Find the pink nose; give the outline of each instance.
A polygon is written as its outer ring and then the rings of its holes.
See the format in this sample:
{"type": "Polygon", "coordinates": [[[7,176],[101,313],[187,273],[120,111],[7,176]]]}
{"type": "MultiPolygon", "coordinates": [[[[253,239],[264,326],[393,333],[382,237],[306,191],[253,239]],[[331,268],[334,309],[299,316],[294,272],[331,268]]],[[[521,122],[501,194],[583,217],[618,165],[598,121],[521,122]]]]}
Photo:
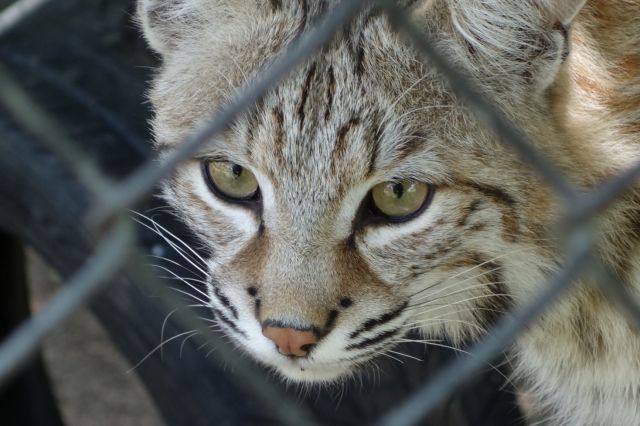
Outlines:
{"type": "Polygon", "coordinates": [[[263,335],[273,341],[277,346],[279,352],[284,355],[298,357],[306,357],[308,354],[312,346],[317,343],[318,339],[312,331],[302,331],[291,328],[284,328],[267,326],[263,330],[263,335]]]}

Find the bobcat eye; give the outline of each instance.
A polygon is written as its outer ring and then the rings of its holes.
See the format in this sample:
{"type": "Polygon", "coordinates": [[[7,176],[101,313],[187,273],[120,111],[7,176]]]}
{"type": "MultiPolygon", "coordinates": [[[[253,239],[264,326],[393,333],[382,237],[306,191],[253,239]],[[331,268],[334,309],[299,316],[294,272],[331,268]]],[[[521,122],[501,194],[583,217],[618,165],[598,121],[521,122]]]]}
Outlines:
{"type": "Polygon", "coordinates": [[[202,162],[204,174],[211,189],[217,194],[232,201],[244,201],[253,199],[257,196],[259,188],[258,183],[253,173],[239,165],[231,162],[210,160],[206,160],[202,162]]]}
{"type": "Polygon", "coordinates": [[[388,220],[395,222],[402,222],[413,218],[423,211],[427,206],[431,197],[432,189],[428,184],[413,180],[406,179],[402,180],[385,182],[377,185],[371,190],[371,195],[374,208],[388,220]]]}

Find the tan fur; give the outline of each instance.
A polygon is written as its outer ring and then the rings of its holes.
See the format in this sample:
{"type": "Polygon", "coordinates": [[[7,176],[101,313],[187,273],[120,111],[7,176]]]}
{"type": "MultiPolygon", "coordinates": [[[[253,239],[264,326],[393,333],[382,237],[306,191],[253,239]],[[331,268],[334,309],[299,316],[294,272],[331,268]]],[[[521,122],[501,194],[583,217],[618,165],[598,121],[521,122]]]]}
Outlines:
{"type": "MultiPolygon", "coordinates": [[[[211,304],[223,327],[249,354],[295,381],[331,381],[350,374],[378,352],[388,350],[408,329],[417,328],[426,336],[446,335],[457,344],[480,336],[506,311],[532,299],[563,262],[554,224],[563,213],[560,202],[535,172],[495,139],[451,93],[428,63],[423,63],[416,51],[392,31],[385,17],[368,10],[317,55],[296,70],[191,161],[181,167],[163,190],[166,197],[214,254],[208,261],[211,304]],[[372,219],[364,203],[373,185],[400,178],[428,182],[436,192],[427,210],[401,225],[372,219]],[[224,158],[253,172],[260,184],[261,200],[251,208],[224,201],[209,191],[200,170],[201,159],[224,158]],[[292,360],[282,357],[260,330],[265,320],[316,332],[320,340],[308,358],[292,360]]],[[[589,0],[583,8],[582,0],[424,0],[410,3],[406,10],[430,34],[447,57],[516,123],[578,189],[588,192],[640,160],[640,0],[589,0]]],[[[237,93],[335,1],[140,0],[140,18],[147,37],[164,59],[150,94],[156,113],[153,123],[158,148],[162,155],[180,144],[184,137],[237,93]]],[[[640,424],[640,338],[624,317],[604,299],[587,277],[513,344],[515,374],[527,385],[537,414],[551,424],[578,425],[640,424]]],[[[597,219],[601,231],[598,253],[636,295],[640,289],[640,191],[636,185],[597,219]]]]}

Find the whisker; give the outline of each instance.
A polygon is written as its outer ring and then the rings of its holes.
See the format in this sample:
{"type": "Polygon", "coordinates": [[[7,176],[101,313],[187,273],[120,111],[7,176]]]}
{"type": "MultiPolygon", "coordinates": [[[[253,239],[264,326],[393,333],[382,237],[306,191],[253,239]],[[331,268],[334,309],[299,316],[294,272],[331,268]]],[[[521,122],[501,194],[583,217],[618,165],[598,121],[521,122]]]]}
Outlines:
{"type": "Polygon", "coordinates": [[[149,214],[157,213],[168,214],[177,217],[175,213],[171,207],[164,205],[154,207],[150,208],[144,210],[144,213],[140,213],[132,210],[129,210],[134,213],[138,214],[142,216],[148,217],[149,214]]]}
{"type": "MultiPolygon", "coordinates": [[[[193,305],[189,305],[175,308],[166,315],[164,319],[161,327],[160,340],[162,342],[164,338],[164,334],[165,328],[171,316],[176,312],[181,309],[191,308],[203,306],[199,304],[195,304],[193,305]]],[[[161,354],[161,358],[162,360],[164,355],[163,351],[163,347],[160,348],[161,354]]]]}
{"type": "Polygon", "coordinates": [[[181,289],[174,287],[169,286],[168,288],[187,296],[194,300],[204,304],[208,303],[200,299],[196,296],[181,289]]]}
{"type": "MultiPolygon", "coordinates": [[[[180,277],[184,280],[189,282],[193,282],[199,284],[206,285],[206,282],[199,280],[191,278],[185,277],[180,277]]],[[[161,279],[166,280],[177,281],[181,281],[180,279],[172,276],[160,276],[161,279]]]]}
{"type": "Polygon", "coordinates": [[[475,300],[486,299],[493,297],[511,297],[507,294],[486,294],[482,295],[476,296],[447,304],[440,305],[432,307],[424,311],[418,312],[413,315],[423,315],[446,307],[458,305],[473,301],[475,300]]]}
{"type": "MultiPolygon", "coordinates": [[[[187,285],[187,286],[206,298],[208,299],[209,295],[204,292],[196,287],[195,286],[184,279],[171,270],[161,265],[153,264],[149,265],[160,269],[161,269],[170,274],[175,278],[180,281],[187,285]]],[[[203,303],[207,303],[206,302],[199,300],[203,303]]]]}
{"type": "MultiPolygon", "coordinates": [[[[160,260],[165,261],[171,264],[179,267],[192,274],[197,275],[196,271],[187,267],[183,264],[172,259],[167,257],[153,254],[147,254],[146,257],[150,257],[151,258],[160,260]]],[[[207,276],[208,278],[208,273],[207,276]]]]}
{"type": "MultiPolygon", "coordinates": [[[[206,266],[207,264],[206,260],[198,253],[194,250],[185,242],[153,219],[149,217],[135,211],[129,210],[140,217],[149,221],[154,225],[154,231],[157,232],[163,231],[161,233],[167,234],[173,238],[191,253],[198,260],[202,262],[202,265],[206,266]]],[[[148,226],[144,224],[139,221],[136,221],[144,226],[148,226]]]]}
{"type": "MultiPolygon", "coordinates": [[[[455,351],[471,357],[477,356],[473,353],[453,346],[440,343],[427,342],[419,341],[414,342],[417,343],[421,343],[427,346],[432,346],[439,347],[455,351]]],[[[494,365],[490,363],[486,364],[497,373],[508,382],[510,382],[510,379],[494,365]]]]}
{"type": "Polygon", "coordinates": [[[139,216],[143,217],[152,223],[153,227],[135,218],[132,219],[139,224],[155,233],[163,239],[168,244],[185,260],[205,276],[209,275],[202,267],[206,268],[207,262],[187,244],[165,228],[152,219],[141,215],[138,213],[139,216]],[[167,234],[177,241],[185,248],[190,252],[188,253],[175,242],[168,238],[165,234],[167,234]],[[202,266],[197,265],[195,261],[201,261],[202,266]]]}
{"type": "Polygon", "coordinates": [[[199,272],[205,277],[208,277],[208,274],[204,268],[196,264],[194,260],[183,250],[174,243],[169,240],[160,233],[158,233],[170,246],[172,248],[185,260],[199,272]]]}
{"type": "Polygon", "coordinates": [[[396,343],[437,343],[442,342],[445,340],[439,339],[414,339],[402,338],[400,339],[394,340],[391,342],[396,343]]]}
{"type": "MultiPolygon", "coordinates": [[[[468,277],[460,281],[455,282],[448,285],[442,288],[438,289],[438,291],[416,298],[416,302],[422,300],[425,298],[431,297],[440,293],[447,290],[452,287],[456,287],[466,282],[485,276],[502,269],[502,267],[497,267],[492,269],[473,276],[472,277],[468,277]]],[[[440,282],[442,283],[447,280],[440,282]]]]}
{"type": "MultiPolygon", "coordinates": [[[[506,312],[494,309],[481,307],[471,307],[463,309],[454,311],[450,311],[438,317],[431,318],[425,319],[428,320],[446,319],[449,315],[453,315],[461,313],[466,313],[479,311],[483,311],[490,312],[498,314],[505,314],[506,312]]],[[[452,304],[448,304],[446,305],[440,305],[443,306],[455,306],[452,304]]],[[[411,324],[405,324],[405,326],[409,326],[411,324]]],[[[417,322],[412,324],[418,324],[417,322]]]]}
{"type": "MultiPolygon", "coordinates": [[[[486,288],[489,286],[499,284],[507,284],[503,281],[497,281],[493,282],[474,284],[468,286],[440,296],[421,301],[418,303],[412,304],[407,307],[407,309],[413,309],[428,305],[433,302],[452,296],[472,290],[480,288],[486,288]]],[[[513,298],[513,297],[509,295],[509,298],[513,298]]],[[[500,294],[501,297],[505,295],[500,294]]]]}
{"type": "Polygon", "coordinates": [[[410,328],[416,328],[421,324],[428,323],[441,324],[439,325],[450,323],[457,323],[466,325],[473,328],[477,329],[477,331],[481,333],[485,333],[487,331],[483,327],[477,324],[473,323],[469,321],[458,319],[453,319],[442,318],[438,319],[428,319],[412,323],[410,328]]]}
{"type": "Polygon", "coordinates": [[[180,345],[179,352],[179,359],[182,359],[182,357],[184,346],[188,339],[201,333],[199,331],[185,337],[181,343],[180,345]]]}
{"type": "MultiPolygon", "coordinates": [[[[452,105],[431,105],[423,107],[415,108],[404,113],[397,119],[401,120],[411,114],[421,111],[440,108],[452,109],[452,105]]],[[[425,137],[415,136],[413,136],[417,139],[420,139],[429,141],[433,140],[425,137]]]]}
{"type": "Polygon", "coordinates": [[[449,276],[439,282],[438,282],[420,290],[415,293],[410,295],[409,297],[414,297],[422,292],[430,289],[437,285],[439,285],[448,280],[453,279],[477,269],[485,265],[514,254],[524,251],[526,249],[518,249],[492,258],[470,268],[464,270],[451,276],[449,276]]]}
{"type": "Polygon", "coordinates": [[[388,354],[389,353],[383,352],[374,352],[378,355],[380,355],[385,356],[402,364],[405,364],[404,361],[403,361],[400,359],[388,354]]]}
{"type": "Polygon", "coordinates": [[[386,111],[379,124],[377,130],[376,128],[376,133],[379,133],[382,126],[385,122],[390,120],[392,112],[397,104],[415,88],[419,84],[424,81],[427,77],[426,73],[420,78],[412,84],[398,96],[394,100],[388,108],[385,107],[386,111]]]}
{"type": "Polygon", "coordinates": [[[199,331],[187,331],[178,334],[162,342],[152,350],[136,364],[125,373],[130,373],[138,367],[145,361],[153,354],[159,350],[163,345],[181,337],[188,334],[195,334],[199,331]]]}
{"type": "Polygon", "coordinates": [[[391,353],[395,354],[399,356],[403,356],[420,362],[423,362],[424,360],[411,355],[406,354],[398,351],[388,350],[389,353],[391,353]]]}

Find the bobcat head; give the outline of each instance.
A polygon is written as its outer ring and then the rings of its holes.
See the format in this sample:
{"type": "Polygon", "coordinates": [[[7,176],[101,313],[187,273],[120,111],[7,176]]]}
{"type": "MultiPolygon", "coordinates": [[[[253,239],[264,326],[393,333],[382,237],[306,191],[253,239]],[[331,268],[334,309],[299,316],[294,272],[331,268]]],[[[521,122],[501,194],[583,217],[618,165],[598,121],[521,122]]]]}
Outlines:
{"type": "MultiPolygon", "coordinates": [[[[434,70],[403,37],[393,31],[385,15],[366,5],[363,12],[320,52],[311,57],[177,171],[163,186],[164,195],[213,255],[207,261],[209,303],[221,327],[246,352],[293,381],[331,381],[356,371],[355,367],[392,348],[411,329],[419,329],[428,338],[445,335],[456,343],[477,337],[510,307],[538,291],[548,272],[556,267],[556,253],[545,226],[556,212],[556,202],[539,177],[496,140],[453,95],[434,70]]],[[[164,59],[150,94],[155,110],[153,125],[157,150],[161,156],[180,146],[185,137],[252,81],[323,13],[330,13],[337,1],[264,0],[140,0],[139,17],[149,43],[164,59]]],[[[561,127],[553,113],[554,96],[568,51],[568,25],[583,2],[576,0],[422,0],[402,3],[407,12],[433,39],[440,50],[543,149],[552,155],[564,172],[579,182],[578,166],[570,157],[561,137],[561,127]]]]}

